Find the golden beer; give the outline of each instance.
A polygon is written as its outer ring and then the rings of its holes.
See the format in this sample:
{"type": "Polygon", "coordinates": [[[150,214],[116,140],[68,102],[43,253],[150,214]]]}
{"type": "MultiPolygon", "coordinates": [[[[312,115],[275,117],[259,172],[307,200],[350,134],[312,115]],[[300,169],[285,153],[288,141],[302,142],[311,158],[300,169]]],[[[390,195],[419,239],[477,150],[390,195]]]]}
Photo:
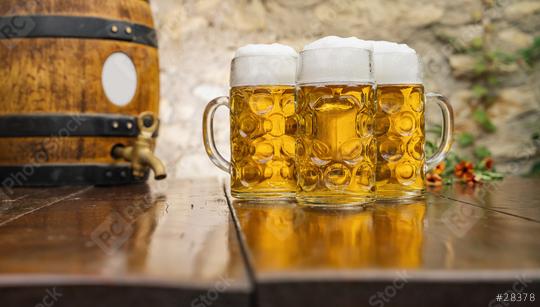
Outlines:
{"type": "Polygon", "coordinates": [[[422,266],[422,250],[424,242],[424,219],[426,211],[426,201],[415,201],[404,204],[381,204],[375,207],[373,215],[374,242],[378,242],[375,245],[377,265],[383,268],[416,268],[422,266]]]}
{"type": "Polygon", "coordinates": [[[299,207],[290,202],[254,202],[236,200],[232,204],[254,264],[260,272],[276,272],[276,270],[296,270],[306,267],[321,269],[356,269],[377,267],[382,268],[416,268],[422,266],[422,251],[425,244],[423,224],[426,208],[426,201],[417,201],[406,204],[381,204],[361,210],[323,210],[299,207]]]}
{"type": "Polygon", "coordinates": [[[297,102],[298,128],[296,148],[297,198],[301,205],[320,207],[346,207],[365,204],[375,200],[375,172],[377,153],[376,140],[373,133],[373,124],[375,113],[373,65],[371,44],[353,37],[345,38],[329,36],[306,45],[300,54],[297,75],[297,102]]]}
{"type": "Polygon", "coordinates": [[[442,95],[435,93],[424,94],[422,66],[420,59],[415,50],[404,44],[376,40],[373,44],[374,52],[375,80],[378,86],[377,91],[377,98],[378,108],[375,121],[375,133],[378,144],[377,187],[377,198],[381,200],[401,201],[422,196],[425,190],[425,171],[431,169],[444,160],[451,147],[453,130],[453,111],[448,99],[442,95]],[[442,130],[440,144],[431,157],[425,157],[424,147],[425,141],[425,103],[433,100],[442,111],[442,130]]]}
{"type": "Polygon", "coordinates": [[[291,86],[248,86],[244,87],[233,87],[230,94],[231,120],[231,150],[232,154],[231,171],[231,191],[234,196],[242,195],[247,197],[251,192],[258,196],[269,196],[276,197],[287,193],[294,194],[296,185],[294,167],[296,120],[295,115],[295,88],[291,86]]]}
{"type": "Polygon", "coordinates": [[[360,85],[327,85],[319,86],[303,85],[299,87],[297,94],[298,103],[297,110],[299,124],[297,136],[296,162],[298,179],[297,197],[302,201],[316,204],[321,203],[336,205],[368,202],[373,199],[375,186],[376,148],[376,140],[373,133],[373,123],[375,111],[373,86],[368,84],[360,85]]]}
{"type": "Polygon", "coordinates": [[[291,47],[278,44],[257,44],[244,46],[238,49],[231,63],[230,88],[230,97],[217,97],[209,102],[203,114],[203,140],[208,157],[220,169],[230,174],[232,196],[243,199],[289,199],[294,197],[296,188],[294,160],[295,152],[295,135],[297,124],[295,113],[295,80],[298,57],[297,52],[291,47]],[[215,112],[220,107],[230,108],[231,152],[231,161],[221,155],[215,143],[213,124],[215,112]]]}
{"type": "Polygon", "coordinates": [[[378,108],[375,119],[374,130],[378,145],[378,159],[376,180],[377,195],[379,199],[408,198],[422,195],[425,187],[424,183],[425,175],[424,167],[425,163],[424,145],[425,141],[424,114],[424,89],[422,85],[379,85],[377,89],[377,98],[378,108]]]}

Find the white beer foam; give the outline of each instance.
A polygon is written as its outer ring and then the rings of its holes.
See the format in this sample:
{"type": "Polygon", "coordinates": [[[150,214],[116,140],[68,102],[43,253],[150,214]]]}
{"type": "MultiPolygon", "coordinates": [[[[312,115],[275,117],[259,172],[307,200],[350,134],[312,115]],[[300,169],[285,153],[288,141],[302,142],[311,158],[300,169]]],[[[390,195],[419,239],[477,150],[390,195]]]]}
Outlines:
{"type": "Polygon", "coordinates": [[[373,48],[372,42],[363,40],[353,37],[344,38],[336,36],[327,36],[311,43],[305,46],[303,50],[310,50],[328,48],[358,48],[372,50],[373,48]]]}
{"type": "Polygon", "coordinates": [[[377,84],[421,84],[423,79],[422,72],[422,67],[418,55],[414,49],[405,44],[401,44],[385,41],[372,41],[373,47],[373,55],[375,80],[377,84]]]}
{"type": "Polygon", "coordinates": [[[275,43],[273,44],[249,44],[244,46],[237,49],[235,56],[235,58],[245,56],[251,56],[282,55],[287,56],[298,57],[298,53],[290,46],[275,43]]]}
{"type": "Polygon", "coordinates": [[[374,51],[374,53],[379,53],[377,54],[384,53],[394,52],[411,53],[417,53],[414,49],[410,47],[406,44],[401,44],[393,42],[385,41],[368,41],[372,44],[374,51]]]}
{"type": "Polygon", "coordinates": [[[336,84],[359,83],[373,83],[372,56],[372,44],[367,41],[361,40],[355,37],[344,38],[335,36],[329,36],[306,45],[300,55],[299,66],[297,81],[300,84],[319,83],[336,84]]]}
{"type": "Polygon", "coordinates": [[[237,50],[231,66],[231,72],[230,83],[231,87],[244,86],[284,85],[295,85],[298,54],[294,49],[288,46],[279,44],[251,44],[242,47],[237,50]]]}

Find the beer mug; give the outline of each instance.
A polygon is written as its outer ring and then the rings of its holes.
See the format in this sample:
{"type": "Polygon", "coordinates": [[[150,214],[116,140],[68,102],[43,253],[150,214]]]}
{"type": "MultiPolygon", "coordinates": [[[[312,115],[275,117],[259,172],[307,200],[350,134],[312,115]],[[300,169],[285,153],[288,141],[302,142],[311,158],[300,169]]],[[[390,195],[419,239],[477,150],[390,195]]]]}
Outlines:
{"type": "Polygon", "coordinates": [[[296,118],[295,117],[295,78],[298,55],[292,48],[274,43],[273,45],[249,45],[238,49],[231,65],[230,87],[230,97],[217,97],[207,105],[203,118],[203,135],[206,152],[213,163],[225,172],[230,172],[231,180],[231,195],[237,198],[246,199],[274,198],[278,199],[294,197],[296,183],[294,167],[296,118]],[[213,127],[214,114],[221,105],[230,108],[231,162],[227,161],[218,151],[214,142],[213,127]]]}
{"type": "Polygon", "coordinates": [[[425,172],[443,161],[451,147],[453,128],[453,116],[452,107],[444,96],[432,93],[424,94],[421,65],[417,53],[406,45],[402,45],[386,42],[373,42],[374,52],[375,78],[377,85],[377,101],[378,105],[374,129],[378,144],[377,183],[377,198],[381,200],[397,200],[417,197],[423,195],[425,188],[425,172]],[[441,109],[443,117],[442,126],[442,140],[436,152],[433,156],[426,159],[424,151],[425,137],[425,117],[424,112],[426,99],[433,99],[441,109]]]}
{"type": "Polygon", "coordinates": [[[297,81],[297,105],[298,127],[296,148],[297,186],[297,198],[300,204],[311,206],[335,206],[339,207],[363,204],[373,201],[375,197],[375,172],[377,151],[376,142],[372,129],[375,112],[374,83],[372,68],[372,52],[369,45],[355,38],[327,37],[306,46],[300,54],[297,81]]]}

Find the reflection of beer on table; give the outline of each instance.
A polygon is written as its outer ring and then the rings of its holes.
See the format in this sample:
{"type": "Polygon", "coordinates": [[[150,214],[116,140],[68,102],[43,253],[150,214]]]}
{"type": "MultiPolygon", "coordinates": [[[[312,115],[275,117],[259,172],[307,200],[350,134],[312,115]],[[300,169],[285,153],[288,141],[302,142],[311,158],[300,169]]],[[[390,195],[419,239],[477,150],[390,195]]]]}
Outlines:
{"type": "Polygon", "coordinates": [[[301,261],[303,252],[299,248],[297,235],[295,231],[294,210],[293,205],[278,203],[277,205],[267,204],[257,204],[246,202],[234,201],[234,208],[244,236],[256,266],[270,270],[275,269],[281,269],[290,267],[301,261]]]}
{"type": "Polygon", "coordinates": [[[288,268],[295,269],[319,267],[321,268],[360,267],[366,266],[373,262],[375,254],[371,212],[365,211],[347,211],[343,212],[329,211],[321,211],[298,208],[293,204],[268,204],[264,205],[235,201],[234,206],[242,231],[251,255],[256,266],[262,270],[269,271],[288,268]]]}
{"type": "Polygon", "coordinates": [[[297,227],[298,248],[302,253],[302,264],[308,267],[333,268],[357,268],[370,266],[375,261],[376,243],[373,236],[373,220],[371,211],[345,211],[337,212],[305,209],[299,208],[296,213],[297,227]]]}
{"type": "Polygon", "coordinates": [[[374,208],[373,216],[375,244],[377,264],[383,267],[406,268],[412,268],[420,266],[422,261],[421,256],[423,240],[423,223],[426,207],[425,202],[416,202],[418,203],[394,205],[379,205],[374,208]]]}
{"type": "Polygon", "coordinates": [[[257,268],[262,271],[272,271],[278,269],[300,270],[305,267],[313,269],[382,267],[391,268],[411,268],[420,266],[423,240],[423,221],[425,213],[425,203],[401,204],[393,206],[378,204],[365,210],[325,210],[297,207],[292,203],[259,204],[235,201],[233,205],[250,254],[257,268]]]}
{"type": "Polygon", "coordinates": [[[383,205],[377,205],[365,211],[342,211],[338,212],[302,209],[298,209],[295,215],[298,248],[302,253],[302,263],[311,267],[346,268],[357,268],[377,266],[392,268],[411,268],[420,266],[423,240],[423,221],[425,213],[425,202],[419,202],[412,204],[402,204],[393,206],[383,205]]]}

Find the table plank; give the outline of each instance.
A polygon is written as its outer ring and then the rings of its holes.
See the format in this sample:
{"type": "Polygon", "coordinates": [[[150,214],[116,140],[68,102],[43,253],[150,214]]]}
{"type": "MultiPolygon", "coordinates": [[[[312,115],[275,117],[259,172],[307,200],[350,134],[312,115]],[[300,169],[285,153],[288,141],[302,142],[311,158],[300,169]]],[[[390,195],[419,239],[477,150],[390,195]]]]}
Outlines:
{"type": "Polygon", "coordinates": [[[10,222],[25,215],[54,204],[83,192],[90,187],[63,187],[50,190],[31,188],[24,188],[9,190],[9,194],[0,193],[0,226],[10,222]]]}
{"type": "MultiPolygon", "coordinates": [[[[55,306],[190,306],[199,302],[210,302],[214,306],[248,306],[251,289],[250,283],[229,209],[220,184],[217,180],[196,181],[188,180],[179,180],[151,185],[137,185],[108,188],[91,188],[8,222],[0,226],[0,294],[3,306],[34,306],[42,300],[48,290],[55,289],[63,294],[55,306]]],[[[27,203],[22,199],[16,203],[23,206],[27,203]]]]}
{"type": "Polygon", "coordinates": [[[383,306],[487,306],[497,293],[511,289],[514,283],[522,279],[526,280],[528,290],[533,292],[540,289],[540,242],[534,234],[540,232],[538,223],[429,194],[424,201],[401,205],[377,204],[364,210],[348,211],[301,209],[294,203],[250,203],[230,199],[255,281],[257,306],[377,306],[381,298],[376,295],[388,289],[397,293],[383,306]],[[396,283],[402,287],[395,288],[396,283]]]}
{"type": "Polygon", "coordinates": [[[511,176],[501,181],[496,181],[484,184],[478,187],[472,187],[465,185],[446,186],[433,192],[445,197],[488,209],[521,217],[528,220],[540,222],[540,178],[528,178],[511,176]]]}

